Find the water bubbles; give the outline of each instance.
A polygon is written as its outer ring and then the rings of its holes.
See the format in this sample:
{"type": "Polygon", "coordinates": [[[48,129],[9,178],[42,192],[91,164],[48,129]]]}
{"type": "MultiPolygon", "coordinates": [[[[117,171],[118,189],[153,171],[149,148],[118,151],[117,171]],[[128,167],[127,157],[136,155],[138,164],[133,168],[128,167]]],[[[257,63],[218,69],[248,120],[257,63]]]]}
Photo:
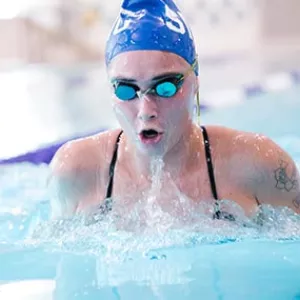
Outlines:
{"type": "Polygon", "coordinates": [[[255,149],[258,151],[260,151],[260,148],[258,144],[254,144],[255,149]]]}
{"type": "Polygon", "coordinates": [[[14,224],[11,222],[9,222],[8,225],[8,230],[13,230],[14,228],[14,224]]]}
{"type": "MultiPolygon", "coordinates": [[[[212,220],[213,206],[205,201],[197,205],[184,196],[173,181],[172,191],[175,191],[175,196],[169,200],[170,209],[164,209],[161,202],[161,190],[164,183],[163,176],[167,177],[171,184],[172,180],[170,174],[164,174],[164,162],[160,159],[153,159],[151,167],[152,173],[151,188],[143,192],[130,210],[126,207],[119,211],[113,207],[112,211],[108,215],[104,215],[96,211],[91,217],[94,222],[87,222],[89,216],[78,216],[66,219],[46,221],[41,218],[38,210],[36,201],[25,207],[20,206],[20,199],[30,199],[30,194],[24,195],[24,191],[20,190],[15,194],[17,198],[12,195],[2,201],[0,216],[0,231],[2,240],[10,238],[26,243],[46,245],[53,251],[65,251],[84,254],[88,253],[101,257],[105,264],[134,260],[142,254],[151,261],[168,261],[169,257],[163,249],[178,247],[195,247],[199,245],[230,243],[246,240],[268,240],[272,241],[300,239],[300,217],[287,208],[275,208],[265,205],[261,206],[261,211],[251,218],[248,218],[237,204],[229,200],[224,200],[220,204],[223,209],[235,215],[237,222],[229,222],[225,220],[212,220]],[[181,211],[182,216],[172,215],[172,209],[181,211]]],[[[43,167],[28,171],[27,177],[31,172],[33,181],[44,173],[43,167]]],[[[37,185],[36,189],[45,189],[42,179],[37,185]]],[[[15,190],[19,183],[15,182],[15,190]]],[[[33,192],[33,198],[38,197],[33,192]]]]}
{"type": "Polygon", "coordinates": [[[23,212],[22,211],[21,207],[15,207],[11,209],[12,216],[13,215],[19,215],[23,212]]]}
{"type": "Polygon", "coordinates": [[[265,139],[266,141],[266,137],[260,134],[255,134],[255,138],[256,140],[264,142],[265,139]]]}

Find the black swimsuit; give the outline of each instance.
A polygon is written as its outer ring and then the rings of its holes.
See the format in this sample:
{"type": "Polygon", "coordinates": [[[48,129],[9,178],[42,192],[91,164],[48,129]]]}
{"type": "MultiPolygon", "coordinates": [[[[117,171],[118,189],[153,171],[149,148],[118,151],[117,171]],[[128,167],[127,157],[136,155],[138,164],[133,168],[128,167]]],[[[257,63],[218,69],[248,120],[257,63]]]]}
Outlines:
{"type": "MultiPolygon", "coordinates": [[[[225,219],[231,221],[235,221],[235,217],[233,215],[220,210],[219,205],[219,200],[216,185],[214,173],[213,162],[212,162],[210,146],[208,134],[206,128],[203,126],[201,126],[204,141],[206,160],[212,194],[215,200],[215,211],[213,217],[215,219],[225,219]]],[[[118,137],[116,142],[112,159],[110,164],[109,171],[109,182],[106,195],[106,199],[104,203],[99,208],[101,212],[105,213],[109,212],[112,208],[112,199],[111,199],[113,187],[114,172],[117,159],[118,151],[118,147],[122,131],[121,131],[118,137]]]]}

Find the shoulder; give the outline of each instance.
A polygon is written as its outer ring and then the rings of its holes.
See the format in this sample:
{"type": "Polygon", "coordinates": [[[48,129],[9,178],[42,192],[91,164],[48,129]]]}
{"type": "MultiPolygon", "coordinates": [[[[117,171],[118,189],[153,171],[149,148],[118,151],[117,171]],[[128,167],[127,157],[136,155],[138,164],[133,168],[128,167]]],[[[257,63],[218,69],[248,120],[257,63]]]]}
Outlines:
{"type": "Polygon", "coordinates": [[[279,206],[287,206],[300,213],[300,189],[299,172],[296,164],[290,155],[272,139],[262,134],[240,131],[228,128],[215,126],[216,127],[208,127],[208,131],[212,141],[212,146],[215,147],[215,155],[217,159],[222,167],[221,169],[229,175],[232,180],[256,198],[259,202],[279,206]]]}
{"type": "Polygon", "coordinates": [[[273,159],[277,159],[278,156],[283,155],[288,155],[276,142],[269,137],[263,134],[243,131],[221,126],[207,126],[207,131],[208,131],[212,146],[215,146],[218,151],[220,151],[230,157],[238,159],[242,156],[245,160],[249,159],[250,163],[253,160],[262,159],[265,163],[273,159]]]}
{"type": "Polygon", "coordinates": [[[247,190],[248,195],[250,189],[251,191],[253,180],[250,179],[255,177],[257,171],[256,169],[260,164],[258,156],[263,156],[261,151],[258,149],[262,149],[258,143],[265,143],[266,138],[261,135],[257,135],[252,133],[221,126],[208,126],[206,127],[210,142],[215,172],[218,181],[223,186],[227,186],[228,182],[235,186],[238,191],[243,186],[244,193],[247,190]],[[249,181],[250,183],[244,184],[245,181],[249,181]]]}
{"type": "Polygon", "coordinates": [[[56,153],[50,165],[50,174],[48,182],[52,197],[51,203],[52,209],[52,214],[54,217],[72,215],[79,210],[83,211],[85,206],[97,204],[102,197],[101,190],[101,186],[104,186],[106,174],[108,174],[109,164],[115,143],[120,130],[114,130],[81,139],[74,140],[66,143],[56,153]]]}
{"type": "Polygon", "coordinates": [[[207,128],[210,138],[214,154],[219,160],[223,160],[232,167],[237,166],[241,167],[244,171],[257,170],[263,171],[280,165],[282,162],[293,163],[293,161],[289,154],[274,141],[269,137],[263,134],[250,132],[242,131],[220,126],[208,126],[207,128]]]}
{"type": "Polygon", "coordinates": [[[118,135],[121,130],[112,130],[84,138],[73,140],[66,143],[60,147],[53,158],[51,162],[50,167],[54,175],[71,175],[83,171],[88,171],[99,167],[99,165],[103,165],[102,161],[107,161],[112,154],[113,149],[118,135]]]}

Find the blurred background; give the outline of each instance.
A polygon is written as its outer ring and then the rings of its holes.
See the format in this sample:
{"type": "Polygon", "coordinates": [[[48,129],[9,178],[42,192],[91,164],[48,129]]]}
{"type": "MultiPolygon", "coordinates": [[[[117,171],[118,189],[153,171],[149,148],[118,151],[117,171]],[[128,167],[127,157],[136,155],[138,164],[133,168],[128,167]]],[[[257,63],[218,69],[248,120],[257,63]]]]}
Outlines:
{"type": "MultiPolygon", "coordinates": [[[[10,157],[58,141],[103,129],[117,126],[110,107],[110,97],[103,59],[105,42],[110,29],[119,11],[121,0],[12,0],[8,1],[0,0],[0,118],[0,158],[10,157]]],[[[178,0],[177,2],[193,30],[199,54],[201,73],[201,97],[205,100],[212,94],[222,95],[222,93],[262,80],[271,74],[300,69],[300,0],[178,0]]]]}

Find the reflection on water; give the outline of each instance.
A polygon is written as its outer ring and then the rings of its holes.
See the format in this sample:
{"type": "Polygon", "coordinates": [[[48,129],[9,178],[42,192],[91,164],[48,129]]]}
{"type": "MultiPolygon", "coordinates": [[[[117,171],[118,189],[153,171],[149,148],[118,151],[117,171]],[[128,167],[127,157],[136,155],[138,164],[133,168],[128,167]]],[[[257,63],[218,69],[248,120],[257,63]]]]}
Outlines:
{"type": "MultiPolygon", "coordinates": [[[[292,299],[299,292],[300,268],[298,252],[300,241],[292,238],[283,240],[275,237],[275,232],[268,238],[261,235],[258,239],[249,231],[240,237],[238,226],[235,226],[236,235],[232,229],[230,236],[226,236],[226,231],[219,235],[181,231],[171,231],[160,236],[153,235],[141,236],[124,232],[105,231],[100,224],[89,230],[78,223],[76,228],[70,224],[62,223],[49,225],[56,228],[56,238],[49,239],[47,235],[17,244],[6,245],[6,252],[2,244],[0,257],[1,263],[0,280],[5,281],[52,279],[51,286],[55,283],[53,299],[131,299],[136,296],[140,299],[199,299],[199,293],[206,299],[217,299],[227,296],[231,299],[248,299],[249,294],[258,299],[292,299]],[[61,227],[61,236],[57,235],[57,227],[61,227]]],[[[41,290],[42,300],[49,289],[49,284],[41,290]]],[[[40,282],[32,289],[32,293],[44,282],[40,282]]]]}

